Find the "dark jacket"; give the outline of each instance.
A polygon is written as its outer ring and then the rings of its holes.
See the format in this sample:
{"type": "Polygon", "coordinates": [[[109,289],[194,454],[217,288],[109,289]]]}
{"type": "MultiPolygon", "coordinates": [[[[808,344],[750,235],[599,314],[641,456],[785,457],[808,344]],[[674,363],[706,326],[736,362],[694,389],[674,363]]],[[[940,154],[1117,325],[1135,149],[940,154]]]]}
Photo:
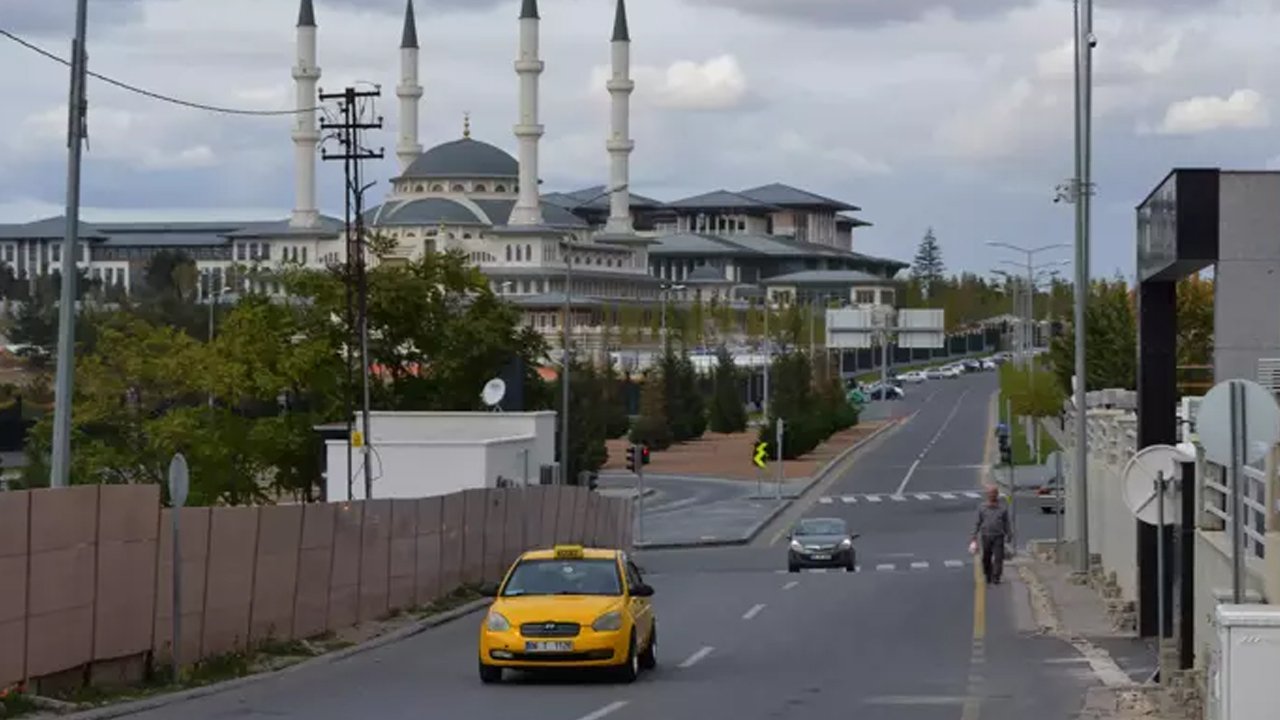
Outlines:
{"type": "Polygon", "coordinates": [[[991,537],[996,536],[1010,536],[1010,530],[1008,510],[1004,504],[989,505],[985,503],[979,507],[974,533],[975,536],[991,537]]]}

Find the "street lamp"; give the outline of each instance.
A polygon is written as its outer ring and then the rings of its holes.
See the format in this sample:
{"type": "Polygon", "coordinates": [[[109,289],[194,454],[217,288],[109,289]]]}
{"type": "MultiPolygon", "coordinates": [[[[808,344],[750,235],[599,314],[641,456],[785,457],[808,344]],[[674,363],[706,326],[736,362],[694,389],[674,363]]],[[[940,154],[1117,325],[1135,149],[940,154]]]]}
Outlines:
{"type": "MultiPolygon", "coordinates": [[[[561,419],[561,467],[560,478],[561,484],[566,484],[566,477],[569,466],[569,414],[572,316],[571,310],[573,249],[572,234],[567,232],[558,243],[564,255],[565,271],[563,313],[564,313],[561,370],[562,392],[561,419]]],[[[570,213],[597,200],[628,188],[627,183],[606,190],[569,208],[570,213]]]]}
{"type": "MultiPolygon", "coordinates": [[[[229,286],[225,286],[215,291],[213,287],[213,275],[210,274],[209,294],[207,300],[209,310],[208,319],[208,341],[210,344],[214,341],[215,333],[214,320],[215,322],[215,308],[219,303],[221,298],[225,296],[235,296],[234,288],[229,286]]],[[[207,399],[208,407],[213,408],[215,399],[211,390],[207,399]]]]}
{"type": "MultiPolygon", "coordinates": [[[[1034,311],[1033,303],[1034,299],[1035,272],[1037,267],[1034,262],[1034,257],[1040,253],[1052,250],[1072,247],[1068,244],[1058,243],[1031,248],[1027,248],[1016,244],[997,241],[987,241],[988,246],[1011,250],[1025,255],[1026,261],[1022,264],[1004,261],[1026,269],[1026,278],[1031,301],[1023,304],[1027,308],[1022,314],[1027,320],[1022,329],[1022,336],[1023,352],[1027,352],[1033,339],[1029,336],[1027,328],[1033,319],[1034,311]]],[[[1025,362],[1026,358],[1019,355],[1020,362],[1025,362]]],[[[1051,264],[1043,264],[1038,267],[1046,267],[1051,264]]],[[[1052,264],[1061,264],[1066,261],[1060,261],[1052,264]]]]}

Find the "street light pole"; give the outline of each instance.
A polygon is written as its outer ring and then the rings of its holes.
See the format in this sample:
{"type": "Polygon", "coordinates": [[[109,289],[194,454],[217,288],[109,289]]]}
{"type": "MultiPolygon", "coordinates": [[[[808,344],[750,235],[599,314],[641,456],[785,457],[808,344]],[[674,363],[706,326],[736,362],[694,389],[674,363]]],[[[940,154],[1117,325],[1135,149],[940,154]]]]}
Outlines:
{"type": "Polygon", "coordinates": [[[1075,74],[1076,96],[1075,137],[1076,141],[1074,191],[1076,209],[1074,326],[1075,334],[1075,456],[1074,461],[1077,497],[1077,530],[1079,538],[1079,551],[1076,558],[1076,571],[1087,574],[1090,566],[1090,549],[1088,519],[1086,309],[1089,290],[1089,268],[1091,173],[1090,163],[1091,139],[1092,50],[1094,43],[1092,24],[1092,0],[1076,0],[1076,9],[1074,43],[1076,58],[1075,74]]]}
{"type": "Polygon", "coordinates": [[[72,47],[68,133],[68,164],[66,188],[66,228],[62,248],[55,400],[50,487],[66,487],[69,481],[71,421],[74,372],[75,308],[77,276],[76,251],[79,241],[79,222],[81,186],[81,166],[87,111],[86,91],[87,55],[85,49],[87,29],[87,0],[78,0],[76,6],[76,29],[72,47]]]}
{"type": "Polygon", "coordinates": [[[1037,254],[1051,250],[1071,247],[1065,243],[1058,243],[1032,248],[1028,248],[1015,244],[997,241],[987,241],[988,246],[1006,249],[1021,253],[1027,258],[1025,264],[1005,261],[1027,271],[1027,286],[1024,290],[1028,297],[1021,300],[1023,318],[1019,334],[1021,349],[1019,364],[1024,367],[1029,367],[1027,362],[1031,348],[1032,335],[1029,330],[1033,310],[1035,278],[1036,269],[1052,265],[1065,263],[1065,261],[1043,264],[1038,266],[1034,264],[1034,258],[1037,254]]]}

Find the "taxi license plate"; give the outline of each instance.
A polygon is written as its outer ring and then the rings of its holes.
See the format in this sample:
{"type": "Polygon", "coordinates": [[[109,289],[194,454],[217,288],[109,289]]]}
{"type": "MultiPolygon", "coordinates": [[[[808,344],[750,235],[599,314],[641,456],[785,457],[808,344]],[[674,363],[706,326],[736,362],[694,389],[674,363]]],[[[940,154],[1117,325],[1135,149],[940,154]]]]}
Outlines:
{"type": "Polygon", "coordinates": [[[570,652],[573,648],[572,642],[564,641],[526,641],[525,646],[525,651],[531,653],[537,653],[542,652],[546,653],[565,652],[570,652]]]}
{"type": "Polygon", "coordinates": [[[810,557],[815,560],[828,560],[832,557],[828,554],[814,554],[810,557]]]}

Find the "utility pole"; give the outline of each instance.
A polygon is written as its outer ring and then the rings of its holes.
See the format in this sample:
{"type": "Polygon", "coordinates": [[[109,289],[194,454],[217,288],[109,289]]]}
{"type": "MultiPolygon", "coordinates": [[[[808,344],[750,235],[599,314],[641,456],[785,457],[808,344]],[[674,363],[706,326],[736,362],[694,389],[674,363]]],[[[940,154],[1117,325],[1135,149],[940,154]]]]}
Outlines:
{"type": "Polygon", "coordinates": [[[1091,145],[1092,52],[1094,45],[1092,0],[1076,0],[1075,65],[1076,104],[1075,133],[1076,148],[1073,193],[1076,207],[1074,327],[1075,331],[1075,374],[1077,381],[1075,392],[1075,459],[1079,548],[1076,559],[1076,571],[1088,574],[1090,566],[1090,545],[1088,521],[1087,412],[1086,306],[1089,295],[1090,198],[1092,193],[1090,159],[1091,145]]]}
{"type": "Polygon", "coordinates": [[[350,466],[352,453],[353,417],[351,410],[354,384],[351,380],[351,347],[358,344],[362,369],[361,444],[365,499],[372,499],[373,471],[370,444],[370,369],[368,349],[368,288],[365,231],[363,216],[363,195],[374,184],[362,185],[362,161],[385,157],[382,149],[375,151],[365,149],[361,141],[362,130],[382,129],[383,119],[378,115],[374,121],[365,121],[362,101],[380,97],[381,89],[377,86],[372,90],[360,90],[350,87],[339,93],[319,93],[320,102],[337,100],[341,121],[321,121],[320,128],[334,133],[343,151],[334,153],[322,150],[322,160],[342,160],[344,164],[344,182],[347,201],[346,234],[346,276],[348,337],[347,341],[348,375],[347,404],[348,477],[349,497],[353,480],[350,466]],[[355,308],[351,307],[353,293],[355,297],[355,308]]]}
{"type": "Polygon", "coordinates": [[[68,165],[66,189],[66,227],[61,255],[58,353],[56,363],[55,408],[50,485],[55,488],[67,486],[69,481],[72,402],[74,373],[75,309],[77,276],[76,253],[79,237],[82,150],[86,134],[87,109],[86,90],[87,54],[85,48],[87,29],[87,0],[78,0],[76,7],[76,28],[72,48],[68,129],[68,165]]]}

